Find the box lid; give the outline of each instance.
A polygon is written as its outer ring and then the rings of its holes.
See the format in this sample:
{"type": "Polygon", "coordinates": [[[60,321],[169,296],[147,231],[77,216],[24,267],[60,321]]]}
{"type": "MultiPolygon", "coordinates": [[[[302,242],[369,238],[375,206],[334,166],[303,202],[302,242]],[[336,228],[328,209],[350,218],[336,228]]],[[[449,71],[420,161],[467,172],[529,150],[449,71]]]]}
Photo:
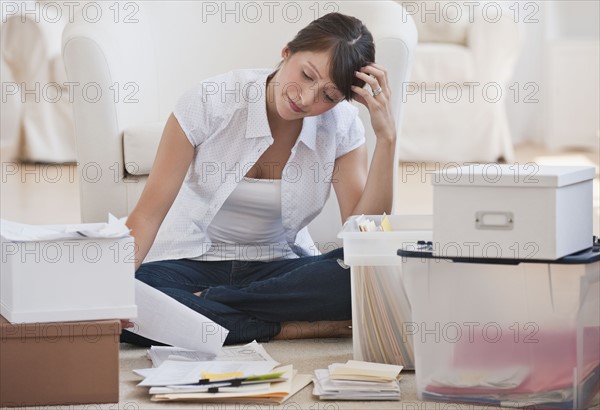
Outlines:
{"type": "Polygon", "coordinates": [[[474,164],[461,167],[449,168],[436,172],[432,180],[433,185],[462,186],[512,187],[527,187],[531,188],[544,187],[561,187],[593,179],[596,173],[594,166],[546,166],[533,163],[519,164],[502,164],[490,163],[488,164],[474,164]]]}
{"type": "Polygon", "coordinates": [[[467,263],[517,265],[521,263],[534,263],[574,265],[577,264],[588,264],[600,261],[600,238],[594,237],[591,243],[591,247],[556,260],[546,260],[525,258],[521,259],[479,258],[481,257],[457,257],[438,255],[433,254],[432,242],[419,241],[419,243],[399,249],[397,253],[400,257],[440,260],[450,260],[453,262],[467,263]]]}

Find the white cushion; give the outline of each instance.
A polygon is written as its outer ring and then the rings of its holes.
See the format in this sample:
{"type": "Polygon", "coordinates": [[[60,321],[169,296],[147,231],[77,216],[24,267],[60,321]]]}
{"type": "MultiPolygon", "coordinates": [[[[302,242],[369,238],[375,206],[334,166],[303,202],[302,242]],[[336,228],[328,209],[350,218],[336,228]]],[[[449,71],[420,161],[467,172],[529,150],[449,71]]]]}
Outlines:
{"type": "MultiPolygon", "coordinates": [[[[467,43],[467,35],[469,27],[470,12],[468,7],[463,2],[459,2],[447,0],[437,0],[432,2],[416,1],[400,1],[407,12],[413,17],[418,33],[419,39],[419,43],[427,43],[431,42],[440,43],[450,43],[464,45],[467,43]]],[[[475,8],[471,13],[481,12],[481,6],[475,8]]]]}
{"type": "Polygon", "coordinates": [[[438,83],[445,84],[451,82],[455,82],[460,84],[466,81],[474,81],[474,65],[472,53],[469,49],[463,46],[451,44],[427,43],[422,43],[416,49],[415,57],[410,82],[432,84],[438,83]]]}
{"type": "Polygon", "coordinates": [[[123,143],[125,166],[127,174],[140,176],[149,174],[156,154],[165,124],[165,122],[155,122],[134,125],[128,128],[123,131],[123,143]]]}

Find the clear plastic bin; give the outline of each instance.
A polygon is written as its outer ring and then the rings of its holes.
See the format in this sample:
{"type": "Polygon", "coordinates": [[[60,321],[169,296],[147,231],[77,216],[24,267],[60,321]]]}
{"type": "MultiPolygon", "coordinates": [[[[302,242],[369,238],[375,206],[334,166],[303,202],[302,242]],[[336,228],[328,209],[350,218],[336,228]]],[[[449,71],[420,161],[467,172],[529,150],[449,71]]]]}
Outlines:
{"type": "Polygon", "coordinates": [[[417,388],[420,399],[517,407],[532,406],[536,408],[586,408],[598,403],[597,393],[600,389],[600,246],[552,262],[527,260],[523,261],[479,260],[475,261],[440,259],[425,250],[400,251],[406,289],[411,301],[412,322],[406,331],[413,336],[416,365],[417,388]]]}
{"type": "MultiPolygon", "coordinates": [[[[392,232],[359,232],[355,217],[349,219],[338,236],[343,239],[344,253],[344,262],[351,266],[352,288],[353,342],[353,359],[401,365],[408,369],[414,369],[414,358],[412,338],[404,333],[405,324],[411,320],[411,308],[404,289],[402,270],[396,252],[399,247],[420,240],[431,241],[432,216],[426,215],[392,215],[388,217],[392,226],[392,232]]],[[[379,225],[383,216],[367,216],[379,225]]]]}

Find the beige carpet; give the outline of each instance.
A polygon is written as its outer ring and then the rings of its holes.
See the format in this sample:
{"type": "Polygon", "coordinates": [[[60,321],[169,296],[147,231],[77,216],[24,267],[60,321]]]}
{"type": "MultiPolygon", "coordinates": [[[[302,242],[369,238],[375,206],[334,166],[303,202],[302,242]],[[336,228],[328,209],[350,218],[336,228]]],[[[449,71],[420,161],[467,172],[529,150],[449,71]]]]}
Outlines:
{"type": "MultiPolygon", "coordinates": [[[[151,362],[146,356],[147,349],[121,343],[120,402],[113,408],[131,410],[161,408],[159,409],[191,408],[211,410],[233,409],[238,410],[256,410],[277,409],[294,410],[298,409],[315,410],[362,409],[444,410],[489,409],[491,408],[471,405],[428,402],[419,401],[416,394],[415,375],[413,371],[402,371],[401,386],[402,401],[361,401],[319,401],[312,393],[312,383],[280,406],[248,404],[169,403],[155,403],[150,401],[148,389],[135,386],[141,378],[132,373],[132,369],[151,367],[151,362]]],[[[292,364],[300,373],[313,374],[314,369],[325,368],[331,363],[344,362],[352,358],[352,339],[305,339],[303,340],[277,341],[262,344],[269,354],[282,364],[292,364]]]]}

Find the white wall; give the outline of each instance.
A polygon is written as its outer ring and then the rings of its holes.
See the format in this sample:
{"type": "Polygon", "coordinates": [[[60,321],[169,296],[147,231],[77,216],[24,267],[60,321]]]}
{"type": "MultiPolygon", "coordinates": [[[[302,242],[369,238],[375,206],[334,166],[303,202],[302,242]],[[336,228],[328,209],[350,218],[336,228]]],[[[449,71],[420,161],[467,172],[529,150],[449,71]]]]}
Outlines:
{"type": "Polygon", "coordinates": [[[543,2],[547,8],[548,18],[547,32],[548,38],[552,40],[564,38],[598,38],[600,34],[599,15],[600,17],[600,3],[596,0],[583,0],[571,1],[563,0],[561,1],[551,1],[543,2]]]}

